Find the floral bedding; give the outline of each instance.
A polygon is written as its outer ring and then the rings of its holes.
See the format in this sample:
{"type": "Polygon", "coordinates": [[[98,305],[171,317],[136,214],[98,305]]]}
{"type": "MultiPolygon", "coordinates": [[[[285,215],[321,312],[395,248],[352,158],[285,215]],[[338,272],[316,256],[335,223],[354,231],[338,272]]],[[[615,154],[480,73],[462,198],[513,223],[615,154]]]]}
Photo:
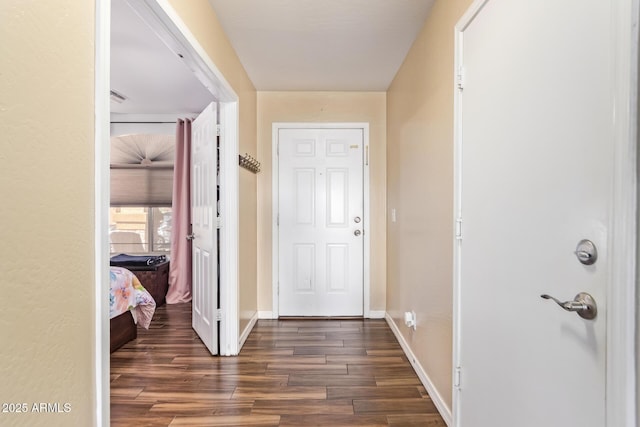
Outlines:
{"type": "Polygon", "coordinates": [[[156,304],[154,299],[144,288],[137,277],[130,271],[124,268],[118,267],[110,267],[110,318],[114,318],[128,310],[132,313],[135,322],[148,329],[155,310],[156,304]]]}

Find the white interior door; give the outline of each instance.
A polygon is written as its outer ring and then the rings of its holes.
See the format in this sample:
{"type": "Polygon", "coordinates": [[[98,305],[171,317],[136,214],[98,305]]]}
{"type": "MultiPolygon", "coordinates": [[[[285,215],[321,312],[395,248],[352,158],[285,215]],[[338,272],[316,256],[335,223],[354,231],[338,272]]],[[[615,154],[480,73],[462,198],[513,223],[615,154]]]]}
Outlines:
{"type": "Polygon", "coordinates": [[[191,163],[191,201],[192,243],[192,327],[213,355],[218,354],[217,300],[218,296],[217,211],[217,123],[216,104],[212,103],[193,121],[192,128],[191,163]]]}
{"type": "Polygon", "coordinates": [[[363,233],[364,227],[363,180],[363,129],[280,129],[278,134],[279,182],[279,315],[284,316],[330,316],[363,314],[363,233]]]}
{"type": "Polygon", "coordinates": [[[457,425],[463,427],[485,426],[500,427],[601,427],[605,426],[606,303],[609,256],[607,248],[612,188],[613,119],[611,32],[611,2],[571,0],[489,0],[462,32],[457,51],[462,70],[459,111],[460,196],[461,238],[458,242],[458,350],[457,425]],[[587,320],[540,296],[545,293],[567,302],[582,291],[594,297],[598,311],[596,319],[587,320]],[[580,239],[589,239],[597,246],[598,258],[594,265],[582,265],[574,252],[580,239]]]}

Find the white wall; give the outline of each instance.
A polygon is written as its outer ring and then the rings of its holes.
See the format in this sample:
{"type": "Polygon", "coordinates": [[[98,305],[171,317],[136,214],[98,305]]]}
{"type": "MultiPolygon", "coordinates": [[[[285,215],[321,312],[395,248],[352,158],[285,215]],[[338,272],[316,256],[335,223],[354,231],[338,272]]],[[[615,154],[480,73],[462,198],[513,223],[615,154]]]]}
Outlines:
{"type": "MultiPolygon", "coordinates": [[[[636,395],[637,399],[636,410],[636,419],[640,426],[640,132],[636,124],[637,150],[636,157],[637,164],[636,168],[637,180],[637,201],[638,205],[637,212],[637,227],[636,229],[638,234],[636,240],[636,301],[636,344],[635,348],[636,362],[636,395]]],[[[640,106],[636,104],[637,120],[637,124],[640,123],[640,106]]],[[[637,101],[640,104],[640,85],[638,85],[637,101]]],[[[638,57],[639,62],[638,67],[640,71],[640,54],[638,57]]]]}

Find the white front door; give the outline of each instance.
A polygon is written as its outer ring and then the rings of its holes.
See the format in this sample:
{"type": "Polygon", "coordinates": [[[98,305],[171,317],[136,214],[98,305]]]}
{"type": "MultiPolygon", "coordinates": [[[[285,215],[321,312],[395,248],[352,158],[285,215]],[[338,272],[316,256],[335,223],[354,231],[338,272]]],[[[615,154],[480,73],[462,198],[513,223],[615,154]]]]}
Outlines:
{"type": "Polygon", "coordinates": [[[212,355],[218,354],[217,300],[218,296],[217,213],[217,123],[216,104],[212,103],[195,119],[192,126],[191,165],[191,194],[192,252],[192,326],[212,355]]]}
{"type": "Polygon", "coordinates": [[[364,214],[363,191],[363,154],[364,150],[363,129],[279,129],[278,135],[279,207],[279,315],[284,316],[338,316],[363,314],[363,247],[364,214]]]}
{"type": "Polygon", "coordinates": [[[605,427],[606,307],[607,283],[610,264],[608,241],[612,188],[613,142],[612,41],[612,8],[609,1],[555,0],[489,0],[461,32],[458,45],[460,72],[458,129],[459,219],[457,258],[458,272],[458,355],[455,375],[457,426],[528,427],[605,427]],[[582,291],[591,295],[597,303],[597,318],[588,320],[566,310],[540,295],[547,294],[566,302],[582,291]],[[597,248],[597,261],[591,265],[581,264],[575,251],[580,240],[589,239],[597,248]]]}

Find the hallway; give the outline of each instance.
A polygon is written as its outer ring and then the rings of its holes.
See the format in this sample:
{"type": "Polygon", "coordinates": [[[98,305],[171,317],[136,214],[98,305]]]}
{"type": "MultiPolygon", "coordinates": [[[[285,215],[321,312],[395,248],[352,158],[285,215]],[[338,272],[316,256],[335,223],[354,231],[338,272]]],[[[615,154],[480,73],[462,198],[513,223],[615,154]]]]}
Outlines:
{"type": "Polygon", "coordinates": [[[164,305],[157,310],[149,330],[138,329],[138,338],[111,355],[111,426],[176,426],[180,425],[219,426],[417,426],[441,427],[445,425],[384,320],[259,320],[238,357],[211,357],[191,328],[191,304],[164,305]]]}

